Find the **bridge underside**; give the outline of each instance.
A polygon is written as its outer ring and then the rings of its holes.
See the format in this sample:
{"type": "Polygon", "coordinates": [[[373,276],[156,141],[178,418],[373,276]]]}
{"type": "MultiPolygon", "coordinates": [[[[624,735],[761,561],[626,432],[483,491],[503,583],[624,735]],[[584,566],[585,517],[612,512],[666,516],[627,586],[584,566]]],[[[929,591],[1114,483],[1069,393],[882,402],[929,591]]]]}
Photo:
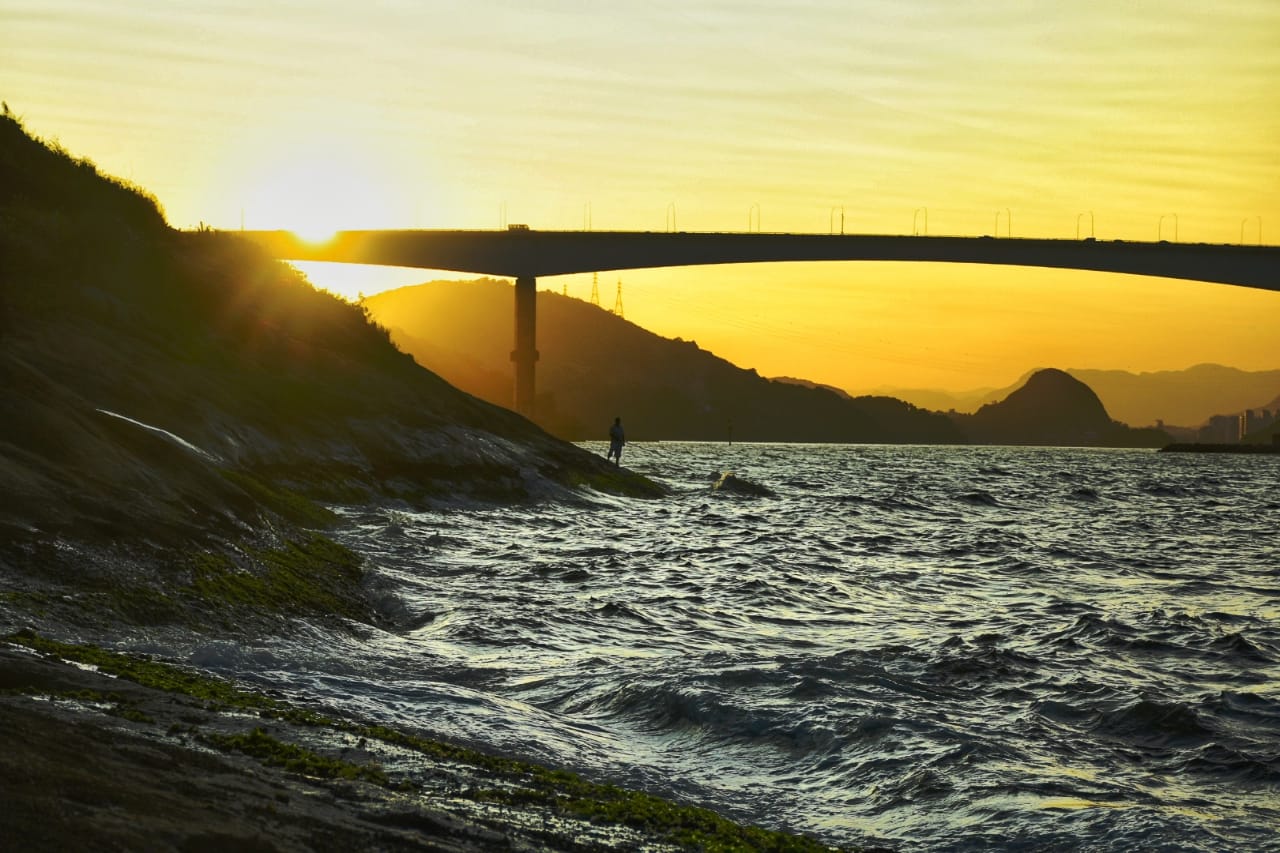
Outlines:
{"type": "Polygon", "coordinates": [[[803,261],[891,261],[971,263],[1072,269],[1143,275],[1280,290],[1280,247],[1177,243],[989,238],[733,233],[574,232],[558,231],[402,231],[343,231],[323,243],[311,243],[285,231],[239,232],[282,259],[415,267],[517,278],[630,269],[739,263],[803,261]]]}
{"type": "Polygon", "coordinates": [[[536,347],[536,277],[630,269],[739,263],[814,261],[889,261],[970,263],[1068,269],[1131,274],[1280,290],[1280,247],[1203,244],[1078,240],[1050,240],[899,236],[723,233],[585,232],[514,230],[504,231],[387,230],[381,231],[345,231],[322,243],[310,243],[287,231],[238,232],[280,259],[412,267],[509,277],[516,280],[515,343],[515,409],[529,417],[533,412],[536,347]]]}

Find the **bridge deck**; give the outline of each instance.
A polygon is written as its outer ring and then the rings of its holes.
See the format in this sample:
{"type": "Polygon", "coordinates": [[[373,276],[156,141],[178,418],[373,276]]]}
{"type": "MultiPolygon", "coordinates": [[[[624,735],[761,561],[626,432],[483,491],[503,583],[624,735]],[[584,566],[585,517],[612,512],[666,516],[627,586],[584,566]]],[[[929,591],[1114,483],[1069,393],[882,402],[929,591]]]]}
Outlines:
{"type": "Polygon", "coordinates": [[[1115,272],[1280,290],[1280,247],[1190,243],[950,237],[746,233],[428,230],[343,231],[323,243],[310,243],[287,231],[246,231],[241,233],[282,259],[415,267],[519,278],[631,269],[738,263],[801,261],[889,261],[993,264],[1115,272]]]}
{"type": "Polygon", "coordinates": [[[323,243],[311,243],[285,231],[239,232],[279,258],[304,261],[325,261],[438,269],[516,278],[514,407],[523,414],[533,417],[536,361],[536,277],[574,273],[664,267],[757,262],[814,261],[921,261],[1010,265],[1118,272],[1280,290],[1280,247],[1190,244],[941,237],[735,233],[576,232],[517,230],[501,231],[343,231],[323,243]]]}

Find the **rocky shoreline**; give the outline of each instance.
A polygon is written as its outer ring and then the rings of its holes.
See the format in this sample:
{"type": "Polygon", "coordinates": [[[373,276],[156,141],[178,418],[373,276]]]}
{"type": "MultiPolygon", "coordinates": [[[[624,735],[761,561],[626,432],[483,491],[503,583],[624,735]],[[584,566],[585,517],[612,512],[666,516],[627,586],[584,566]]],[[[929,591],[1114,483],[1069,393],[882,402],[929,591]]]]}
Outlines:
{"type": "Polygon", "coordinates": [[[167,663],[51,641],[23,630],[0,642],[0,836],[0,848],[18,850],[204,850],[307,851],[311,850],[520,851],[820,851],[829,849],[807,838],[736,825],[704,809],[678,805],[647,794],[589,782],[576,775],[388,729],[290,703],[167,663]]]}
{"type": "Polygon", "coordinates": [[[341,302],[233,235],[174,231],[145,191],[99,174],[93,164],[31,137],[6,109],[0,117],[0,415],[0,814],[0,850],[383,851],[822,850],[813,840],[737,825],[709,811],[598,783],[562,771],[433,739],[430,731],[392,731],[343,713],[246,690],[175,662],[107,651],[140,634],[229,639],[288,634],[315,622],[398,630],[403,614],[393,590],[381,589],[359,557],[325,534],[341,522],[329,506],[422,507],[581,500],[587,490],[640,498],[663,496],[666,488],[547,434],[523,418],[454,389],[395,348],[359,307],[341,302]]]}

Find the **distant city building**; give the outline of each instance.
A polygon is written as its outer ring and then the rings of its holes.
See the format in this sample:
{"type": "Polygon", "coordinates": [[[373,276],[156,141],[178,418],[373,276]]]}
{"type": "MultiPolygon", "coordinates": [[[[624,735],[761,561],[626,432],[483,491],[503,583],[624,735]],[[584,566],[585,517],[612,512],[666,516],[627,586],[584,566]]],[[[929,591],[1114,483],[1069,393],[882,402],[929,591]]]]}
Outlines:
{"type": "Polygon", "coordinates": [[[1267,429],[1273,422],[1273,413],[1269,410],[1264,409],[1259,411],[1247,410],[1239,416],[1239,436],[1242,440],[1245,436],[1267,429]]]}
{"type": "Polygon", "coordinates": [[[1206,425],[1200,429],[1197,438],[1202,443],[1218,444],[1235,443],[1239,441],[1240,435],[1240,417],[1233,415],[1216,415],[1211,417],[1206,425]]]}
{"type": "Polygon", "coordinates": [[[1216,415],[1211,417],[1206,425],[1198,431],[1197,440],[1203,443],[1238,443],[1248,436],[1265,430],[1274,424],[1280,413],[1265,409],[1261,410],[1247,410],[1237,415],[1216,415]]]}

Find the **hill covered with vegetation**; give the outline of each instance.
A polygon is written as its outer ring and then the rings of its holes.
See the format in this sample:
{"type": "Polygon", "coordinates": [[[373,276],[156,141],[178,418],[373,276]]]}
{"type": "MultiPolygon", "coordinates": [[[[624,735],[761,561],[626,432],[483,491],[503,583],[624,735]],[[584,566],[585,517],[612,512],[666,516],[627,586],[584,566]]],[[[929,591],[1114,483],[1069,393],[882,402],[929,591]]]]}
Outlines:
{"type": "MultiPolygon", "coordinates": [[[[630,439],[879,443],[960,443],[964,438],[947,418],[887,397],[848,397],[830,389],[762,378],[753,370],[740,368],[689,341],[660,337],[592,304],[544,290],[537,295],[539,359],[535,418],[548,430],[568,440],[602,439],[615,416],[623,416],[630,439]]],[[[367,298],[364,303],[374,318],[390,329],[394,340],[421,363],[459,387],[497,404],[509,405],[512,398],[511,339],[512,286],[506,282],[486,279],[463,282],[436,282],[403,288],[367,298]]]]}
{"type": "Polygon", "coordinates": [[[631,494],[657,494],[661,489],[549,435],[517,415],[460,392],[401,353],[361,309],[318,291],[296,272],[231,234],[172,230],[147,193],[99,174],[93,164],[33,138],[7,111],[0,119],[0,495],[0,561],[9,605],[40,601],[70,618],[178,621],[209,606],[356,615],[361,609],[356,561],[317,533],[335,519],[323,503],[399,502],[410,506],[457,499],[505,501],[571,496],[580,484],[631,494]]]}

